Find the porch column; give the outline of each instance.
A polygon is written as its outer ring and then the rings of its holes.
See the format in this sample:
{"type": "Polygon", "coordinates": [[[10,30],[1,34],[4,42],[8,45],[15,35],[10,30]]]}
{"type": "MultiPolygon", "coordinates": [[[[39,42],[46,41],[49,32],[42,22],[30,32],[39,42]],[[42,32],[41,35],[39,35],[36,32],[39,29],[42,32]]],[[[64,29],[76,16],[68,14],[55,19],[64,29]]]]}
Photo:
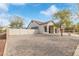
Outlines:
{"type": "Polygon", "coordinates": [[[53,27],[53,33],[55,33],[55,27],[53,27]]]}

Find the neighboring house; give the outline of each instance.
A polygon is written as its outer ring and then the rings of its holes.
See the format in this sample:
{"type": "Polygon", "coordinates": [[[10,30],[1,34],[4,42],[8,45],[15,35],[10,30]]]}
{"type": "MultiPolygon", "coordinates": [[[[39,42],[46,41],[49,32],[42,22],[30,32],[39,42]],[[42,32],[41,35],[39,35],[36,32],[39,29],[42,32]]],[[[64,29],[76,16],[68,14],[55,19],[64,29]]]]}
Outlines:
{"type": "Polygon", "coordinates": [[[55,29],[54,25],[55,23],[53,21],[43,22],[38,21],[34,20],[32,20],[28,26],[27,28],[30,29],[34,29],[39,31],[39,33],[59,33],[60,31],[60,29],[59,28],[55,29]]]}

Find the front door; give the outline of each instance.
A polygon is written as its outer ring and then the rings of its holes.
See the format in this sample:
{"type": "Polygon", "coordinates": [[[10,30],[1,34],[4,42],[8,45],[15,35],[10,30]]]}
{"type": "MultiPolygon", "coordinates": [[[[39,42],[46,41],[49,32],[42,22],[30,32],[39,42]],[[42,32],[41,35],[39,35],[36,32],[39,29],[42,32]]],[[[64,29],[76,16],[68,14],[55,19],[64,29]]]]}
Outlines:
{"type": "Polygon", "coordinates": [[[53,26],[49,26],[49,33],[53,33],[53,26]]]}

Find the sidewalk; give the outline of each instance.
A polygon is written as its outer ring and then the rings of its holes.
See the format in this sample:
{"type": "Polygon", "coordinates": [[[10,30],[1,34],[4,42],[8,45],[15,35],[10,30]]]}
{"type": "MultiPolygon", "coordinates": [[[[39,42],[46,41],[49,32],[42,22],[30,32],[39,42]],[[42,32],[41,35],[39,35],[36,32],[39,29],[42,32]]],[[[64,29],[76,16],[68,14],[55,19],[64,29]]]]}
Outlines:
{"type": "Polygon", "coordinates": [[[72,32],[71,36],[79,37],[79,35],[77,34],[73,34],[72,32]]]}

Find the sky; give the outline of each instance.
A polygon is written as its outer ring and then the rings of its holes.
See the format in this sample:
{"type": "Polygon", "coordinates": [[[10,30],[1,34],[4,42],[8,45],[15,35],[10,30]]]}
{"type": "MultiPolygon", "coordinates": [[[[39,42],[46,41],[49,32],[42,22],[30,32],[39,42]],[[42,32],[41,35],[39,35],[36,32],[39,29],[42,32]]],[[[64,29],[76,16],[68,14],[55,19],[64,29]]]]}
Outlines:
{"type": "Polygon", "coordinates": [[[26,28],[31,20],[35,20],[44,21],[42,22],[48,21],[52,19],[51,15],[56,13],[61,10],[66,9],[70,9],[71,11],[72,13],[73,11],[72,18],[73,22],[75,23],[79,22],[77,15],[74,14],[77,12],[78,12],[78,8],[77,8],[76,4],[73,4],[69,3],[71,4],[63,3],[10,3],[12,4],[8,3],[10,4],[5,4],[1,3],[0,6],[0,25],[7,26],[9,23],[11,15],[12,16],[16,15],[21,17],[24,18],[25,26],[26,28]]]}

